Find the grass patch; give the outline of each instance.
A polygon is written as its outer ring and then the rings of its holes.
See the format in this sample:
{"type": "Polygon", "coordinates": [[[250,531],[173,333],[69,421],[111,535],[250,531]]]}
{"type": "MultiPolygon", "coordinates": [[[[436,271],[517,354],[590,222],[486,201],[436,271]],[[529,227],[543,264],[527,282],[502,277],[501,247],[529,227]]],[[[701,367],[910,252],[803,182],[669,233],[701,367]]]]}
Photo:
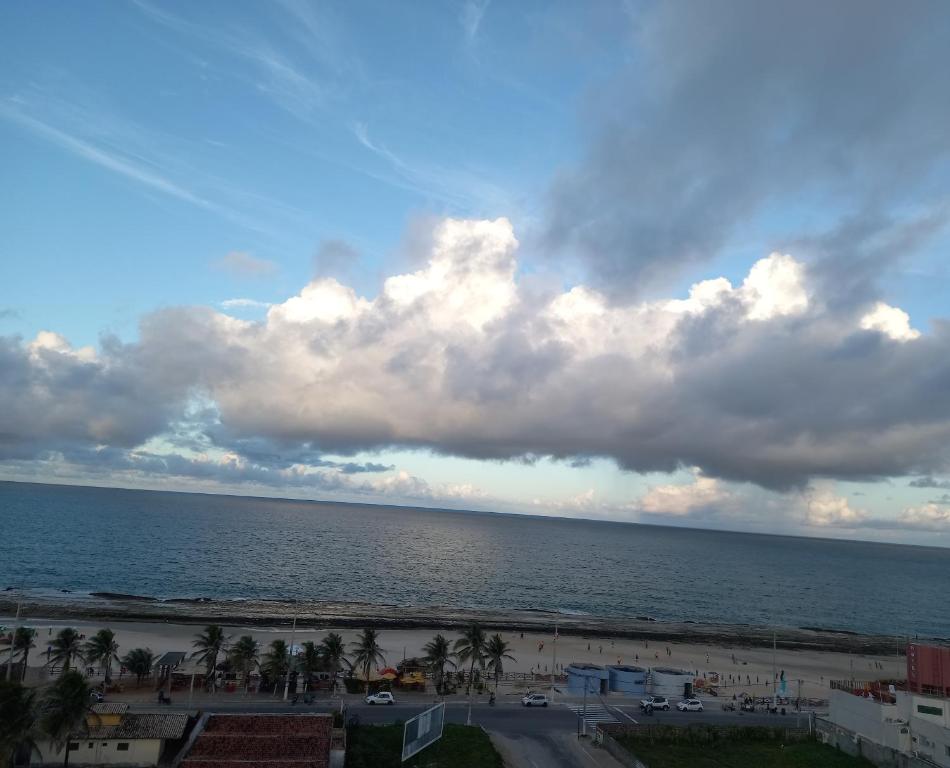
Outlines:
{"type": "Polygon", "coordinates": [[[400,763],[403,734],[403,724],[379,726],[367,725],[350,727],[347,734],[348,742],[346,768],[400,768],[404,766],[415,768],[503,768],[503,761],[490,742],[488,735],[479,728],[453,724],[445,725],[442,739],[405,763],[400,763]]]}
{"type": "Polygon", "coordinates": [[[635,752],[636,756],[651,768],[749,768],[753,766],[767,766],[771,768],[867,768],[874,765],[863,758],[852,757],[827,745],[812,741],[794,743],[783,746],[779,743],[757,742],[720,742],[703,746],[683,744],[650,744],[644,741],[620,739],[621,743],[635,752]]]}

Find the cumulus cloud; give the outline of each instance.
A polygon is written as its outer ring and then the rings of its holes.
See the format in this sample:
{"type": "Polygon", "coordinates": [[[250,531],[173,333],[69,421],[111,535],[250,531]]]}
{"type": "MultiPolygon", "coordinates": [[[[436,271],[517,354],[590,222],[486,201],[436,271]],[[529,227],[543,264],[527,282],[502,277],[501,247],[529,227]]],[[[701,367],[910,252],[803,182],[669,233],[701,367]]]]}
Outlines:
{"type": "MultiPolygon", "coordinates": [[[[804,487],[814,478],[856,479],[945,472],[950,464],[950,327],[938,320],[931,334],[896,340],[890,327],[863,327],[862,319],[877,309],[870,303],[845,312],[829,310],[808,269],[791,255],[774,253],[756,262],[738,287],[721,277],[697,283],[684,298],[619,305],[587,285],[544,294],[517,279],[517,241],[509,221],[444,220],[435,226],[418,270],[386,279],[378,296],[366,298],[336,279],[320,277],[254,322],[202,307],[170,308],[144,316],[134,345],[106,339],[98,350],[73,348],[57,334],[42,334],[31,343],[5,337],[0,348],[0,413],[0,453],[11,458],[81,446],[137,447],[154,436],[197,434],[195,451],[219,449],[280,470],[293,463],[318,466],[319,456],[396,447],[420,448],[457,456],[506,460],[611,458],[623,469],[644,472],[696,467],[699,474],[688,499],[714,501],[720,480],[746,481],[774,489],[804,487]],[[198,402],[209,403],[214,417],[196,416],[198,402]]],[[[649,501],[676,509],[676,492],[659,487],[649,501]]]]}
{"type": "MultiPolygon", "coordinates": [[[[599,285],[621,300],[645,282],[667,280],[681,268],[711,259],[748,223],[767,218],[776,233],[775,212],[796,210],[803,199],[823,201],[819,227],[842,233],[857,219],[866,231],[884,232],[893,226],[892,213],[903,222],[909,206],[930,201],[933,181],[950,152],[950,103],[945,96],[945,72],[950,70],[950,6],[938,0],[899,5],[879,0],[804,1],[766,4],[757,0],[730,0],[714,3],[632,3],[630,67],[587,99],[582,122],[599,126],[585,158],[562,173],[552,187],[544,240],[549,249],[582,256],[599,285]]],[[[873,244],[857,237],[824,241],[832,262],[854,265],[875,257],[873,244]]],[[[947,222],[947,210],[941,211],[940,226],[947,222]]],[[[893,248],[891,260],[903,252],[893,248]]]]}
{"type": "Polygon", "coordinates": [[[277,270],[277,264],[268,260],[255,257],[245,251],[231,251],[221,258],[214,262],[214,266],[218,269],[240,277],[262,277],[274,274],[277,270]]]}
{"type": "Polygon", "coordinates": [[[950,531],[950,506],[933,503],[928,503],[917,507],[911,507],[904,510],[899,514],[897,520],[900,525],[909,528],[937,531],[950,531]]]}
{"type": "Polygon", "coordinates": [[[805,507],[805,525],[820,527],[841,527],[848,528],[859,527],[869,521],[869,516],[865,511],[852,508],[846,498],[837,495],[829,489],[817,489],[810,492],[806,498],[805,507]]]}
{"type": "Polygon", "coordinates": [[[734,494],[715,478],[705,477],[697,474],[692,483],[683,485],[670,484],[654,486],[639,500],[639,509],[649,514],[661,515],[684,516],[707,510],[718,509],[731,505],[735,498],[734,494]]]}
{"type": "Polygon", "coordinates": [[[920,337],[920,332],[910,326],[910,318],[906,312],[898,308],[890,306],[882,302],[877,302],[872,310],[861,318],[860,324],[862,329],[878,331],[897,341],[910,341],[920,337]]]}

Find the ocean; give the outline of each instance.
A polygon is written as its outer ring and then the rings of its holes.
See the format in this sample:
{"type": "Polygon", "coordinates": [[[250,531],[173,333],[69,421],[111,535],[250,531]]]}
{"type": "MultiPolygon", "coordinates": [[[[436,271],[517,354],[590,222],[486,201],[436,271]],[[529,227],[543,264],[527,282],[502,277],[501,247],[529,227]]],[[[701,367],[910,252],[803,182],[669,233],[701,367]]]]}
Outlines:
{"type": "Polygon", "coordinates": [[[494,610],[531,609],[610,617],[650,616],[658,620],[832,628],[864,633],[950,637],[950,549],[688,529],[645,525],[352,504],[0,482],[0,589],[10,586],[28,590],[106,591],[164,598],[307,599],[409,606],[440,606],[494,610]]]}

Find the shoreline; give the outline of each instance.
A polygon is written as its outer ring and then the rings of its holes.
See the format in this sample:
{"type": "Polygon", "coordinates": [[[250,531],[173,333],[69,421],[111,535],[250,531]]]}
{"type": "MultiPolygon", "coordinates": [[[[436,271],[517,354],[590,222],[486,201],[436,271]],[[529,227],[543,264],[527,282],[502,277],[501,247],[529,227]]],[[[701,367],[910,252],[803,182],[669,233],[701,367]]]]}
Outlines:
{"type": "Polygon", "coordinates": [[[902,652],[908,638],[815,627],[793,627],[684,622],[663,622],[647,617],[608,617],[534,610],[485,610],[439,606],[405,606],[308,600],[223,600],[207,598],[160,598],[104,592],[90,594],[65,592],[61,596],[24,594],[10,590],[0,593],[0,614],[4,621],[13,620],[20,602],[22,623],[39,618],[59,621],[105,619],[112,621],[170,623],[196,625],[219,623],[235,626],[260,627],[290,626],[296,611],[297,627],[319,629],[334,627],[392,629],[457,629],[477,621],[488,630],[553,634],[555,623],[561,635],[584,637],[709,644],[722,647],[771,648],[773,641],[781,649],[888,655],[902,652]]]}

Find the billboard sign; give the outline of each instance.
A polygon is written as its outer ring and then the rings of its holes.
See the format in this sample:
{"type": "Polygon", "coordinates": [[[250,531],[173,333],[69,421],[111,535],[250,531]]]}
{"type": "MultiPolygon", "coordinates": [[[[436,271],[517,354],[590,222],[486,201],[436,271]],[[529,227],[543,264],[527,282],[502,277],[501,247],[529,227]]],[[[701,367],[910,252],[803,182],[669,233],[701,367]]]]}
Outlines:
{"type": "Polygon", "coordinates": [[[435,742],[439,740],[442,736],[444,724],[445,704],[441,703],[428,709],[405,723],[402,753],[402,761],[404,762],[435,742]]]}

